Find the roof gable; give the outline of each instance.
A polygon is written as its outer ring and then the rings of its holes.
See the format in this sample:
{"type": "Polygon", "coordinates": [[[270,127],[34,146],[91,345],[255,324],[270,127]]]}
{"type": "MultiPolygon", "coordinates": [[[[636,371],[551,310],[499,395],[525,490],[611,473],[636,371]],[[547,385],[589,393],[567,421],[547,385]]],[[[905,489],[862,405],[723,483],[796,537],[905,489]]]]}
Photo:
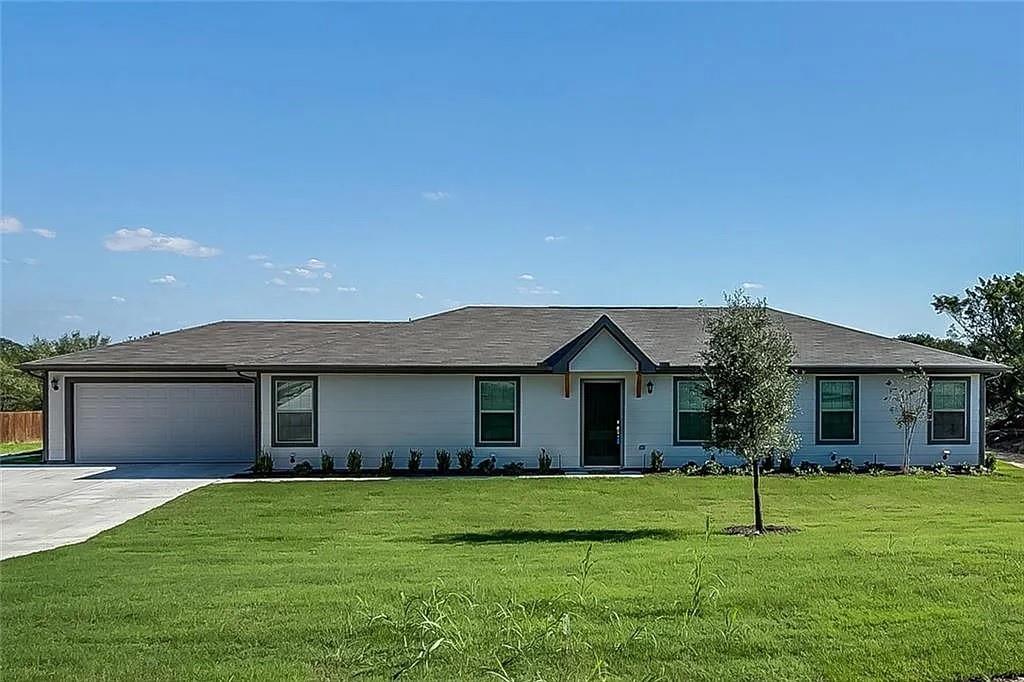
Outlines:
{"type": "Polygon", "coordinates": [[[616,342],[621,349],[635,361],[635,369],[644,372],[654,372],[657,364],[629,338],[607,314],[602,314],[597,321],[581,334],[559,349],[545,360],[543,364],[550,366],[553,372],[564,373],[570,371],[570,366],[576,358],[581,357],[602,334],[606,335],[616,342]]]}

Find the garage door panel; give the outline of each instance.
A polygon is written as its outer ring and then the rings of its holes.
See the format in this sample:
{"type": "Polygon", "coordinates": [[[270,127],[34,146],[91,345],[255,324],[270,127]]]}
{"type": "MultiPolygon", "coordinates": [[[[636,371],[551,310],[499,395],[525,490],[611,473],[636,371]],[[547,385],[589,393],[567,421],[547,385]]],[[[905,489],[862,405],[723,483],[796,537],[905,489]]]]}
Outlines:
{"type": "Polygon", "coordinates": [[[237,383],[155,383],[80,383],[75,386],[75,427],[74,438],[75,460],[80,463],[154,462],[242,462],[251,460],[254,430],[254,402],[252,385],[237,383]]]}

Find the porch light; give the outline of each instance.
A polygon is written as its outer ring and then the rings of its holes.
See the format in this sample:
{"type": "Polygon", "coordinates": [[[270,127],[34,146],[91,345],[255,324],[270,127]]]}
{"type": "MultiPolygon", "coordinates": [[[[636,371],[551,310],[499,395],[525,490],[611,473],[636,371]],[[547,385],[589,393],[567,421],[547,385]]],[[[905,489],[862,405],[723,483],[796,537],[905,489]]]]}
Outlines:
{"type": "Polygon", "coordinates": [[[60,384],[58,379],[57,378],[53,378],[50,382],[51,387],[53,391],[58,391],[60,387],[60,384]]]}
{"type": "Polygon", "coordinates": [[[653,381],[649,380],[646,384],[647,393],[652,395],[654,387],[653,381]]]}

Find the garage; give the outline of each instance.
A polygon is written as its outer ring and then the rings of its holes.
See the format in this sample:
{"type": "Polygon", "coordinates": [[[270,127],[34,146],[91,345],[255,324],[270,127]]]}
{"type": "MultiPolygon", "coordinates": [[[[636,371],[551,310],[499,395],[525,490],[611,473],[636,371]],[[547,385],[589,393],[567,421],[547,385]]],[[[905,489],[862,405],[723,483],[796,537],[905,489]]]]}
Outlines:
{"type": "Polygon", "coordinates": [[[67,400],[73,407],[68,439],[73,461],[82,464],[107,464],[141,462],[185,463],[202,462],[249,462],[253,459],[255,410],[253,385],[248,382],[191,382],[187,381],[121,382],[76,381],[70,388],[67,400]]]}

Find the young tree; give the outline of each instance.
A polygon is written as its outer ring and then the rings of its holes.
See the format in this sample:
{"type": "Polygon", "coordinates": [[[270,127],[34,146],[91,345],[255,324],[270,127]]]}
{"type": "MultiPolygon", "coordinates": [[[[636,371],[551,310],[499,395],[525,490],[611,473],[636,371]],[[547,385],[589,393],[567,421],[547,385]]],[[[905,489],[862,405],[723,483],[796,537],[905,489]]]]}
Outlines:
{"type": "Polygon", "coordinates": [[[902,471],[905,475],[910,470],[912,442],[918,425],[922,418],[927,417],[929,404],[928,395],[928,380],[924,371],[915,363],[914,370],[901,373],[897,379],[886,380],[887,393],[883,400],[887,402],[895,424],[904,433],[902,471]]]}
{"type": "Polygon", "coordinates": [[[969,344],[977,357],[1009,365],[1012,369],[987,383],[987,402],[990,412],[990,427],[1012,431],[1024,431],[1024,271],[1009,275],[996,275],[988,279],[980,278],[977,285],[966,290],[962,295],[934,295],[932,306],[937,312],[949,315],[953,323],[948,335],[969,344]]]}
{"type": "Polygon", "coordinates": [[[0,338],[0,410],[4,411],[41,410],[43,393],[40,380],[23,372],[17,368],[19,364],[30,361],[107,345],[110,338],[99,333],[83,335],[77,329],[52,340],[36,337],[28,344],[22,345],[8,339],[0,338]]]}
{"type": "Polygon", "coordinates": [[[711,436],[704,448],[732,452],[753,465],[754,531],[760,533],[765,532],[760,497],[760,461],[769,455],[793,453],[799,445],[799,436],[789,428],[797,408],[795,400],[800,378],[789,368],[796,352],[788,331],[778,322],[774,320],[763,299],[755,301],[741,290],[726,296],[726,306],[710,313],[706,319],[707,347],[701,354],[706,379],[705,398],[711,424],[711,436]]]}

